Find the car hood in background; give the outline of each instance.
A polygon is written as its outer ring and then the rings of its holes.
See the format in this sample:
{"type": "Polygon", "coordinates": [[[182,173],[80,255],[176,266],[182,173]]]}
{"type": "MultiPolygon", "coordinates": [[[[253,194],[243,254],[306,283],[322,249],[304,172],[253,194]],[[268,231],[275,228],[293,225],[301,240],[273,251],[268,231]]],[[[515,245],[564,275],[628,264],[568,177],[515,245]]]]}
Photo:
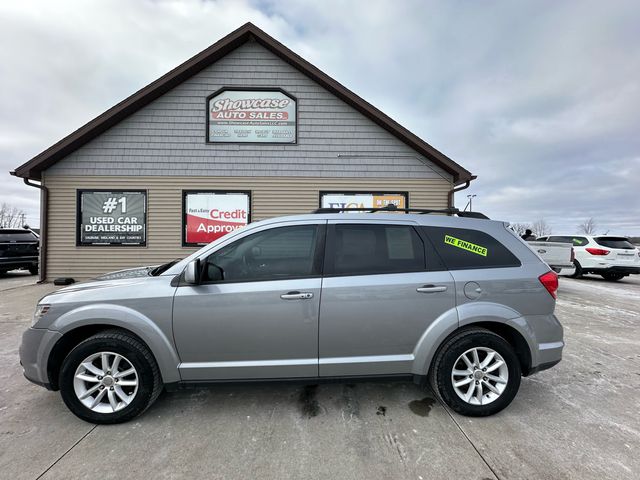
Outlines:
{"type": "Polygon", "coordinates": [[[149,272],[154,269],[156,265],[152,266],[148,266],[125,269],[107,273],[99,276],[92,280],[97,281],[104,281],[122,279],[134,278],[141,277],[145,277],[149,276],[149,272]]]}

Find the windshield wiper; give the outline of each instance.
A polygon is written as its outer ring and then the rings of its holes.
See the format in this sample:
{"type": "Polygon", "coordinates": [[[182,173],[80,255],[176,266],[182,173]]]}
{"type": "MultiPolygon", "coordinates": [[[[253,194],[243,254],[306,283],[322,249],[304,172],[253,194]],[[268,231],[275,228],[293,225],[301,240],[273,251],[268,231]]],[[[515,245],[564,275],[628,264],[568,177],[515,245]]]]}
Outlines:
{"type": "Polygon", "coordinates": [[[149,273],[150,276],[157,276],[161,274],[170,268],[181,260],[182,259],[177,259],[158,266],[152,269],[149,273]]]}

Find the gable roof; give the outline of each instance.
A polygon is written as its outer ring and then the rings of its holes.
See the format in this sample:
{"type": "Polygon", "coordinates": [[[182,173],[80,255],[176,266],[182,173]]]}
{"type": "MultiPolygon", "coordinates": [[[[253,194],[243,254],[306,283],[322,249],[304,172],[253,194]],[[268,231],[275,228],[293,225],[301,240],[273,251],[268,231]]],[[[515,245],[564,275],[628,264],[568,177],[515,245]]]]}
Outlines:
{"type": "Polygon", "coordinates": [[[114,106],[11,172],[14,176],[40,180],[42,172],[108,129],[237,48],[252,39],[297,69],[336,96],[453,176],[455,185],[472,180],[474,176],[468,171],[392,119],[381,111],[314,66],[251,23],[247,23],[228,35],[114,106]]]}

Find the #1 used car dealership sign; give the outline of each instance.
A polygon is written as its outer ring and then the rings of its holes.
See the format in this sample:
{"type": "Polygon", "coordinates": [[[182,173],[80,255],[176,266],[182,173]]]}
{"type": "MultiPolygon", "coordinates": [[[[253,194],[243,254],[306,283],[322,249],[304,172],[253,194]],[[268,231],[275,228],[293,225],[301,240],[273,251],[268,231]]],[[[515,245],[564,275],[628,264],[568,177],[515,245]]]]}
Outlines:
{"type": "Polygon", "coordinates": [[[79,190],[78,195],[78,218],[77,245],[146,245],[146,191],[121,191],[79,190]]]}
{"type": "Polygon", "coordinates": [[[207,125],[207,142],[214,143],[232,142],[237,143],[296,143],[296,100],[280,90],[266,90],[225,89],[208,97],[207,104],[208,108],[207,125]]]}

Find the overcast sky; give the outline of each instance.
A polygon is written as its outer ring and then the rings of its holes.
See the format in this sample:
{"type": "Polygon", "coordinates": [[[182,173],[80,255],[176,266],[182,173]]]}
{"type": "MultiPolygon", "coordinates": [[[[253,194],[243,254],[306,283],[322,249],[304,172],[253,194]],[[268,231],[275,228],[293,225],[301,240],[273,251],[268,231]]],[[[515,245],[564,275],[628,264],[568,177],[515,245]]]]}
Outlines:
{"type": "Polygon", "coordinates": [[[493,218],[528,223],[544,217],[556,233],[574,233],[583,219],[594,216],[601,232],[640,235],[640,1],[444,1],[406,0],[380,1],[274,1],[27,0],[0,3],[0,200],[25,208],[30,225],[38,225],[38,192],[7,173],[96,116],[246,22],[251,21],[478,176],[469,189],[457,196],[457,206],[464,207],[467,193],[477,195],[472,206],[493,218]]]}

